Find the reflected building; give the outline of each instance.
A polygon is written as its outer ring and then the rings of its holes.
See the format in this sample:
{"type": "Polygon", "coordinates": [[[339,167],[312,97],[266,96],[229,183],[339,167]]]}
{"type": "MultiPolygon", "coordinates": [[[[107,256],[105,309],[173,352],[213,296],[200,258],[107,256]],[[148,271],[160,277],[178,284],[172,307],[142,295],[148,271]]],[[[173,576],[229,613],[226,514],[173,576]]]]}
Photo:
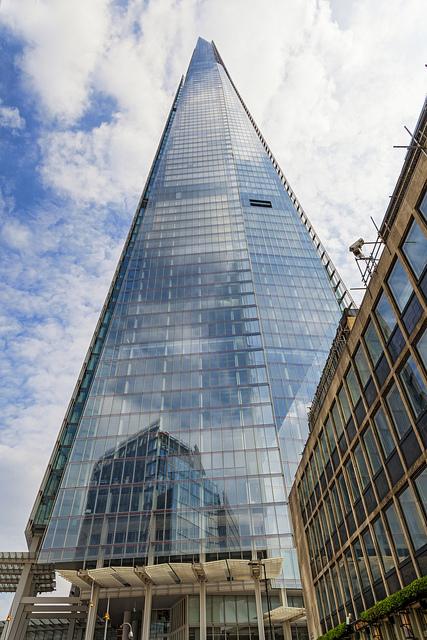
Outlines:
{"type": "MultiPolygon", "coordinates": [[[[178,89],[102,313],[26,530],[29,544],[37,548],[38,559],[63,571],[99,571],[104,567],[132,567],[191,563],[199,578],[204,567],[213,576],[214,563],[223,579],[222,591],[236,593],[236,579],[248,598],[257,598],[258,624],[254,633],[264,635],[260,594],[245,583],[248,563],[265,561],[252,572],[269,570],[273,595],[283,602],[299,602],[300,581],[288,512],[288,493],[307,434],[307,412],[343,308],[353,303],[330,259],[237,90],[214,44],[199,38],[187,72],[178,89]],[[274,559],[284,560],[282,573],[273,571],[274,559]]],[[[202,618],[199,624],[203,639],[207,624],[202,618]]],[[[175,593],[190,596],[181,584],[175,593]]],[[[73,574],[84,592],[81,575],[73,574]]]]}
{"type": "Polygon", "coordinates": [[[168,433],[161,430],[158,422],[124,440],[116,447],[107,452],[94,466],[86,493],[85,517],[81,520],[75,546],[75,558],[77,562],[86,549],[87,558],[97,558],[101,551],[105,558],[113,554],[132,553],[136,564],[144,564],[145,558],[150,565],[166,544],[171,555],[181,550],[182,540],[191,545],[202,537],[205,542],[205,552],[217,547],[219,541],[232,540],[236,549],[240,540],[240,532],[227,498],[223,483],[217,483],[208,477],[202,465],[200,451],[196,445],[192,449],[168,433]],[[133,514],[124,518],[118,527],[117,513],[133,514]]]}

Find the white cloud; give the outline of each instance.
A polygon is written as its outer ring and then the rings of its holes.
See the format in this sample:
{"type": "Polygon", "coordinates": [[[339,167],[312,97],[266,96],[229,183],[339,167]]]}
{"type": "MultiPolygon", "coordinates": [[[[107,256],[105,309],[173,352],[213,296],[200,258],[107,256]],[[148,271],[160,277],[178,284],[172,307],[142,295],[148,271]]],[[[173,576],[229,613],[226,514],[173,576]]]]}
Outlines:
{"type": "Polygon", "coordinates": [[[14,107],[6,106],[2,106],[0,103],[0,127],[8,128],[13,129],[23,129],[25,126],[25,122],[24,118],[20,114],[18,108],[14,107]]]}

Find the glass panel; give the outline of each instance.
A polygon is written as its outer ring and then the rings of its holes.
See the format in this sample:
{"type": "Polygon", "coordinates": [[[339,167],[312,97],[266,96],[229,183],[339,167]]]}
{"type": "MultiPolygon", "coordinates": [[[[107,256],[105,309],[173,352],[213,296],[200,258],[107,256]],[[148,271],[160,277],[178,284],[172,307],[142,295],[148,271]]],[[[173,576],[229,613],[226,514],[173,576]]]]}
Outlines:
{"type": "MultiPolygon", "coordinates": [[[[344,387],[341,387],[340,391],[338,393],[338,398],[340,405],[344,418],[345,423],[347,423],[348,419],[350,418],[351,414],[350,408],[348,400],[344,387]]],[[[334,418],[335,418],[334,409],[333,411],[334,418]]]]}
{"type": "Polygon", "coordinates": [[[409,552],[405,537],[399,520],[397,515],[396,508],[392,502],[389,507],[384,511],[391,535],[399,561],[404,560],[409,554],[409,552]]]}
{"type": "Polygon", "coordinates": [[[357,350],[354,357],[355,364],[361,380],[363,386],[365,386],[369,379],[370,375],[370,371],[367,359],[364,353],[361,344],[357,350]]]}
{"type": "Polygon", "coordinates": [[[334,430],[333,429],[332,421],[331,416],[329,416],[325,424],[325,430],[329,444],[330,451],[333,452],[336,446],[334,430]]]}
{"type": "Polygon", "coordinates": [[[413,271],[417,278],[420,277],[426,265],[427,255],[427,238],[423,231],[414,219],[402,248],[402,250],[408,261],[413,271]]]}
{"type": "Polygon", "coordinates": [[[374,325],[372,321],[370,321],[366,330],[364,336],[365,343],[371,358],[374,366],[376,365],[379,359],[383,352],[382,346],[378,334],[374,325]]]}
{"type": "MultiPolygon", "coordinates": [[[[343,425],[341,415],[339,411],[338,405],[339,404],[335,403],[332,407],[332,414],[337,434],[338,439],[339,438],[343,431],[343,425]]],[[[345,393],[342,387],[340,393],[345,393]]],[[[347,405],[348,407],[348,402],[346,397],[345,399],[347,401],[347,405]]]]}
{"type": "Polygon", "coordinates": [[[427,467],[415,479],[415,484],[421,500],[421,504],[423,505],[425,513],[427,514],[427,467]]]}
{"type": "Polygon", "coordinates": [[[410,356],[399,374],[400,379],[403,383],[414,412],[417,417],[427,409],[427,390],[423,380],[414,360],[412,356],[410,356]]]}
{"type": "Polygon", "coordinates": [[[349,480],[352,496],[353,494],[353,503],[360,497],[360,493],[356,478],[356,476],[351,458],[350,457],[345,466],[349,480]]]}
{"type": "Polygon", "coordinates": [[[363,540],[367,556],[371,571],[374,581],[381,577],[380,565],[380,561],[369,530],[366,530],[362,535],[363,540]]]}
{"type": "Polygon", "coordinates": [[[385,572],[387,572],[395,566],[392,551],[386,530],[380,517],[378,517],[373,523],[373,527],[377,544],[379,548],[385,572]]]}
{"type": "Polygon", "coordinates": [[[396,325],[396,318],[394,314],[393,310],[386,296],[385,292],[383,292],[378,302],[375,310],[375,314],[377,318],[382,332],[386,340],[388,340],[392,333],[396,325]]]}
{"type": "Polygon", "coordinates": [[[427,191],[426,191],[419,206],[419,210],[422,215],[423,216],[425,221],[427,222],[427,191]]]}
{"type": "Polygon", "coordinates": [[[398,497],[399,502],[405,518],[408,531],[413,543],[415,550],[419,549],[427,543],[427,535],[424,520],[420,513],[418,505],[417,506],[415,495],[411,487],[407,487],[398,497]]]}
{"type": "Polygon", "coordinates": [[[410,427],[410,421],[399,392],[395,384],[393,385],[386,397],[386,401],[391,413],[394,424],[400,436],[403,437],[410,427]]]}
{"type": "Polygon", "coordinates": [[[369,482],[370,478],[368,470],[364,456],[361,447],[360,443],[354,448],[354,455],[357,463],[357,467],[359,472],[359,477],[361,482],[362,490],[366,487],[369,482]]]}
{"type": "Polygon", "coordinates": [[[352,401],[353,401],[353,406],[355,406],[360,397],[361,391],[354,371],[352,365],[347,373],[345,377],[352,401]]]}
{"type": "Polygon", "coordinates": [[[362,437],[368,456],[371,467],[374,474],[382,467],[382,463],[374,437],[372,431],[369,426],[365,431],[362,437]]]}
{"type": "Polygon", "coordinates": [[[367,568],[366,563],[362,549],[361,544],[359,539],[356,539],[352,546],[353,546],[353,549],[359,571],[362,587],[364,589],[370,586],[367,568]]]}
{"type": "Polygon", "coordinates": [[[383,409],[380,406],[374,416],[374,420],[378,435],[384,452],[387,458],[392,452],[395,448],[395,444],[392,436],[391,429],[383,409]]]}
{"type": "Polygon", "coordinates": [[[399,260],[397,260],[387,280],[389,286],[398,307],[402,312],[413,291],[413,289],[405,269],[399,260]]]}
{"type": "Polygon", "coordinates": [[[418,341],[416,348],[419,355],[426,371],[427,371],[427,329],[426,329],[418,341]]]}

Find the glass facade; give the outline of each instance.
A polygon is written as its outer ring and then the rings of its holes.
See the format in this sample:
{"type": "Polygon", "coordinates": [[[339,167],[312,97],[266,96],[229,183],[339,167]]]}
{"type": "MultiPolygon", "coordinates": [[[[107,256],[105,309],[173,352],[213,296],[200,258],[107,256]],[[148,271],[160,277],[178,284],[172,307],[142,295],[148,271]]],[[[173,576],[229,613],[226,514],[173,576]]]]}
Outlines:
{"type": "Polygon", "coordinates": [[[37,518],[48,523],[40,557],[41,561],[91,566],[101,562],[149,563],[183,559],[238,557],[250,558],[254,554],[285,557],[284,579],[299,582],[286,499],[307,435],[307,407],[314,393],[340,314],[340,307],[351,300],[308,223],[239,96],[213,44],[199,39],[186,77],[177,94],[166,127],[94,345],[92,370],[76,397],[80,408],[71,413],[69,435],[54,477],[45,484],[37,518]]]}

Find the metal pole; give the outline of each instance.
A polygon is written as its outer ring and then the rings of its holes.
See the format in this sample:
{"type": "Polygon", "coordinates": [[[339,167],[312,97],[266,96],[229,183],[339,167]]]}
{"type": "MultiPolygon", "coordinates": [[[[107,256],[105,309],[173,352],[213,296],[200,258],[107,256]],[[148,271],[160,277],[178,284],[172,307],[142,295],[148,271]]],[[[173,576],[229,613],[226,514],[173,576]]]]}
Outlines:
{"type": "Polygon", "coordinates": [[[104,616],[105,620],[104,639],[105,640],[107,639],[107,637],[108,623],[110,618],[109,613],[110,597],[108,597],[107,604],[107,608],[106,612],[104,616]]]}
{"type": "Polygon", "coordinates": [[[272,625],[271,616],[271,606],[267,580],[265,564],[262,564],[264,571],[264,576],[266,595],[267,599],[268,613],[269,620],[270,636],[270,640],[275,640],[274,630],[272,625]]]}

